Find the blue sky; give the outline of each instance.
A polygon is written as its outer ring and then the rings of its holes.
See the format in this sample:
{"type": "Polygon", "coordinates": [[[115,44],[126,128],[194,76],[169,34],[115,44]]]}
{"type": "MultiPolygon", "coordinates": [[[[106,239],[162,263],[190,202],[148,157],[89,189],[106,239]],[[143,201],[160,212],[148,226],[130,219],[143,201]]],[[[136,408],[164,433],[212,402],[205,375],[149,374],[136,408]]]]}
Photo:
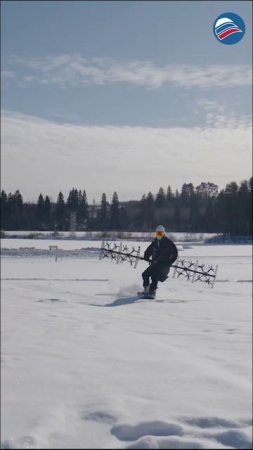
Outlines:
{"type": "Polygon", "coordinates": [[[110,197],[115,189],[122,199],[140,198],[146,189],[157,192],[160,186],[172,185],[172,189],[180,188],[183,182],[192,182],[196,185],[202,181],[216,182],[221,188],[234,178],[239,181],[250,176],[251,151],[250,146],[251,121],[252,5],[250,1],[99,1],[2,1],[1,5],[2,17],[2,50],[3,188],[11,190],[19,188],[28,198],[41,191],[55,197],[61,188],[65,193],[74,186],[87,189],[88,196],[99,199],[103,191],[110,197]],[[224,12],[234,12],[242,17],[246,25],[245,37],[236,45],[223,45],[216,40],[212,30],[214,19],[224,12]],[[224,167],[228,147],[232,151],[229,163],[224,167]],[[22,162],[29,157],[32,162],[28,170],[22,162]],[[153,144],[147,153],[147,135],[153,144]],[[47,167],[45,152],[51,159],[51,167],[47,167]],[[160,155],[161,161],[154,160],[154,152],[160,155]],[[131,187],[126,182],[127,176],[131,178],[131,187]],[[41,170],[48,174],[40,179],[41,170]],[[194,149],[188,148],[187,142],[192,143],[194,149]],[[184,142],[180,141],[180,134],[186,138],[184,142]],[[164,172],[164,163],[169,171],[164,172]],[[216,167],[212,162],[216,156],[216,167]]]}

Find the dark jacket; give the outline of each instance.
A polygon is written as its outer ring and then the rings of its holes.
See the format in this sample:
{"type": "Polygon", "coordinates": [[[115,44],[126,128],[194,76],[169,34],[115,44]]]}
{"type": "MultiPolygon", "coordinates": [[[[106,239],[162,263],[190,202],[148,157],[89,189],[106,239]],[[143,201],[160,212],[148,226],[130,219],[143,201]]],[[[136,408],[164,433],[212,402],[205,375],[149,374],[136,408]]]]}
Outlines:
{"type": "Polygon", "coordinates": [[[149,262],[151,257],[152,263],[157,262],[166,265],[171,265],[177,259],[178,255],[178,251],[176,246],[170,239],[165,236],[160,240],[159,240],[155,238],[154,240],[149,246],[146,250],[144,254],[144,259],[149,262]]]}

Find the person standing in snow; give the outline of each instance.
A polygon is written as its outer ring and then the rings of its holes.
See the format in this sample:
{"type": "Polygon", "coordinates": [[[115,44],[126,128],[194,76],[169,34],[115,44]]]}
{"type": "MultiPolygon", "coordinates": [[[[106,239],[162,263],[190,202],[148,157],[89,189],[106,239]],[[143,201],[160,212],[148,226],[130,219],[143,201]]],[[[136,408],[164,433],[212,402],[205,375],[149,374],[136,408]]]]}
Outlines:
{"type": "Polygon", "coordinates": [[[171,266],[178,256],[178,251],[176,246],[173,241],[166,237],[165,232],[165,228],[161,225],[156,227],[155,238],[145,251],[144,255],[144,259],[150,263],[149,267],[142,273],[143,283],[144,292],[141,294],[150,296],[151,298],[155,298],[158,284],[158,281],[164,282],[168,275],[171,266]],[[150,282],[150,277],[151,279],[151,285],[150,282]]]}

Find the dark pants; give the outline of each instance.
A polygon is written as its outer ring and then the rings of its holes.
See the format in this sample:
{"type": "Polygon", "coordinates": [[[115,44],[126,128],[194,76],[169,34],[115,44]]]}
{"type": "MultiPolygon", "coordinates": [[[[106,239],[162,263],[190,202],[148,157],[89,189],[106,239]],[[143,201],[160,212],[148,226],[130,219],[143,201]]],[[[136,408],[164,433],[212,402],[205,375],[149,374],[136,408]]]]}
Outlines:
{"type": "Polygon", "coordinates": [[[142,274],[143,282],[143,286],[144,288],[149,286],[150,277],[152,281],[150,286],[150,290],[152,291],[157,289],[158,281],[165,281],[169,272],[170,268],[170,266],[159,263],[152,263],[142,274]]]}

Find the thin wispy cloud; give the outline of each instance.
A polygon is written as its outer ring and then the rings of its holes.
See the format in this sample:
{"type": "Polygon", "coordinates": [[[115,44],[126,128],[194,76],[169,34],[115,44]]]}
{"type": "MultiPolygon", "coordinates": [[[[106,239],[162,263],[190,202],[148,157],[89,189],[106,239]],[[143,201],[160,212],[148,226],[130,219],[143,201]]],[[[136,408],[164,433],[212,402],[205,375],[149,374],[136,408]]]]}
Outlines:
{"type": "Polygon", "coordinates": [[[73,186],[86,189],[89,200],[100,200],[102,192],[106,192],[109,198],[116,189],[121,200],[138,199],[150,190],[155,194],[161,185],[165,188],[170,184],[174,190],[181,187],[184,182],[193,182],[195,187],[203,181],[215,182],[220,188],[224,187],[224,180],[230,181],[235,180],[239,182],[251,175],[252,158],[251,149],[251,126],[247,124],[238,124],[224,123],[218,127],[196,128],[169,128],[102,126],[85,126],[69,124],[60,124],[47,120],[21,114],[8,113],[4,111],[2,117],[2,187],[8,191],[19,189],[28,199],[40,192],[47,193],[55,199],[60,189],[66,194],[73,186]]]}
{"type": "Polygon", "coordinates": [[[115,60],[107,58],[92,58],[88,59],[78,54],[61,54],[63,55],[49,56],[38,58],[23,58],[16,56],[9,57],[8,65],[13,73],[19,69],[23,69],[20,75],[20,82],[28,84],[32,82],[55,85],[59,87],[64,87],[86,85],[103,85],[117,83],[125,83],[150,89],[157,89],[165,85],[169,85],[187,88],[196,87],[204,89],[218,87],[223,88],[241,86],[250,86],[252,82],[252,74],[250,65],[235,64],[231,65],[189,65],[184,64],[159,66],[151,61],[127,61],[115,60]]]}
{"type": "Polygon", "coordinates": [[[1,73],[1,77],[2,79],[6,79],[15,78],[15,74],[14,71],[8,70],[2,70],[1,73]]]}
{"type": "Polygon", "coordinates": [[[221,128],[226,128],[233,129],[231,128],[250,127],[252,122],[251,116],[240,113],[240,115],[234,106],[233,110],[223,99],[223,102],[208,99],[203,97],[201,98],[197,98],[194,103],[192,109],[194,114],[201,116],[204,127],[221,128]]]}

